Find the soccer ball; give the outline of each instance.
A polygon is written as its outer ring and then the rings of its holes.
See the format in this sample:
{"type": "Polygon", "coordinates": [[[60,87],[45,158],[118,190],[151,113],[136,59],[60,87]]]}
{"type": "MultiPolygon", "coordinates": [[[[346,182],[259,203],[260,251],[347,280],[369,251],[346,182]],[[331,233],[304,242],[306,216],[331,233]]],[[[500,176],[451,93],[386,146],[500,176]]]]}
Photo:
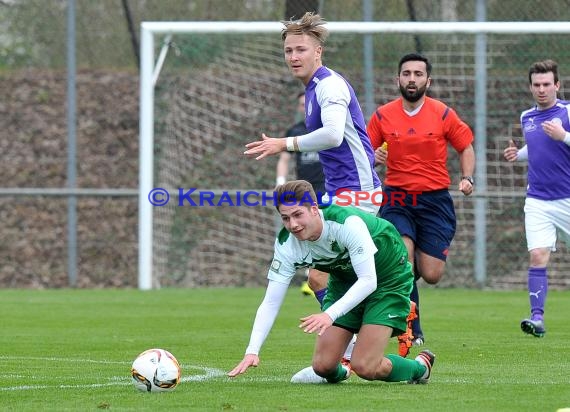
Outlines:
{"type": "Polygon", "coordinates": [[[180,381],[181,371],[178,360],[169,352],[163,349],[153,348],[145,351],[138,355],[132,364],[131,373],[132,379],[135,386],[138,390],[146,392],[156,392],[173,391],[180,381]]]}

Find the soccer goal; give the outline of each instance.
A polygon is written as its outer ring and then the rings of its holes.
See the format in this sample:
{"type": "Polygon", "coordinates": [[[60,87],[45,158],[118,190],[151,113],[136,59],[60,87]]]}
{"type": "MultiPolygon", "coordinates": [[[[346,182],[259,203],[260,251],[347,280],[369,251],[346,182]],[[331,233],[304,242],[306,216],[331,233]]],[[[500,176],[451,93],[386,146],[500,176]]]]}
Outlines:
{"type": "MultiPolygon", "coordinates": [[[[235,198],[248,190],[273,190],[276,158],[257,161],[243,157],[244,144],[260,137],[261,133],[280,137],[293,121],[296,95],[303,86],[289,74],[283,59],[280,22],[143,22],[141,26],[140,142],[139,255],[139,289],[149,289],[162,286],[262,285],[271,258],[276,227],[276,212],[271,206],[236,206],[229,201],[208,203],[194,196],[200,192],[235,198]],[[164,206],[152,205],[168,199],[164,206]]],[[[431,96],[443,100],[474,128],[477,160],[476,195],[469,198],[455,195],[458,227],[448,262],[444,284],[460,286],[481,285],[505,285],[525,282],[526,253],[522,215],[526,170],[524,165],[512,165],[502,161],[502,151],[509,139],[522,140],[517,127],[519,112],[533,104],[527,88],[527,67],[534,61],[552,57],[560,63],[563,81],[570,72],[570,22],[328,22],[330,34],[323,62],[344,75],[354,86],[367,116],[379,105],[399,96],[394,80],[399,58],[407,52],[422,51],[433,63],[431,96]]],[[[566,252],[553,261],[553,277],[570,268],[566,252]]],[[[459,172],[457,157],[450,151],[449,165],[453,188],[457,187],[459,172]]]]}

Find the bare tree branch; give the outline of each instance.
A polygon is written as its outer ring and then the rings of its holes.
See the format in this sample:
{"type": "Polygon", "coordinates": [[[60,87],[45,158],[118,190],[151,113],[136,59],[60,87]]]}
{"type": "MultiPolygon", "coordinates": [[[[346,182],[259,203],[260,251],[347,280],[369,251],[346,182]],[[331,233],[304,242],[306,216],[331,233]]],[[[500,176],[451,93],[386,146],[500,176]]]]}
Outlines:
{"type": "Polygon", "coordinates": [[[122,0],[122,4],[124,11],[128,29],[130,36],[132,46],[136,61],[138,67],[140,67],[139,43],[136,34],[133,21],[132,16],[129,5],[128,0],[122,0]]]}

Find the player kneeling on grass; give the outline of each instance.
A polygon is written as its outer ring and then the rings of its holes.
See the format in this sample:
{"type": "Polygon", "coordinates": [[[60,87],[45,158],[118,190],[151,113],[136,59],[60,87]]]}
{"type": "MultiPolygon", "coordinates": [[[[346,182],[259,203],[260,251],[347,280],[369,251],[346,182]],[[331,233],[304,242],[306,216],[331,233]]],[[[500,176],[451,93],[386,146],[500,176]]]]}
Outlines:
{"type": "Polygon", "coordinates": [[[435,356],[425,349],[413,360],[390,354],[383,354],[391,337],[405,332],[410,305],[409,295],[412,287],[413,278],[411,266],[408,262],[406,248],[398,232],[391,223],[355,208],[335,205],[317,206],[315,193],[311,185],[303,180],[289,182],[277,188],[277,208],[284,226],[276,239],[274,257],[268,273],[269,280],[265,296],[257,311],[249,343],[243,359],[227,376],[234,377],[259,364],[259,352],[275,320],[291,280],[299,267],[311,267],[330,273],[327,294],[323,302],[323,312],[301,318],[299,326],[305,333],[318,333],[312,365],[314,372],[332,384],[349,378],[351,371],[363,379],[395,382],[428,383],[435,356]],[[359,337],[354,347],[350,364],[341,364],[342,355],[355,332],[359,337]]]}

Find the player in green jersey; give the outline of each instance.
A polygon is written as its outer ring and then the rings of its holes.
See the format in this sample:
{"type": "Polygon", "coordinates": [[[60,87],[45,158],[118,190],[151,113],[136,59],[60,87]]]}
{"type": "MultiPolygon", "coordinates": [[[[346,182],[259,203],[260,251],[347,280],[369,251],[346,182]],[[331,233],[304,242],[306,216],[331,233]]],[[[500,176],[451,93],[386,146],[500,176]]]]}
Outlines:
{"type": "MultiPolygon", "coordinates": [[[[390,354],[385,354],[390,338],[405,332],[410,306],[409,296],[413,280],[412,269],[407,259],[407,252],[399,234],[391,223],[353,207],[339,206],[334,204],[318,207],[313,187],[303,179],[285,183],[276,190],[276,202],[284,227],[277,236],[273,260],[268,273],[267,293],[257,311],[249,343],[243,360],[227,374],[234,377],[259,364],[259,352],[275,320],[291,280],[299,267],[311,267],[330,273],[327,295],[323,303],[323,311],[301,318],[299,326],[305,333],[318,333],[312,366],[305,370],[310,376],[316,374],[324,381],[335,383],[347,379],[352,372],[364,379],[394,382],[428,383],[435,357],[430,351],[424,350],[413,360],[390,354]],[[341,364],[343,353],[355,332],[359,337],[354,347],[350,364],[341,364]]],[[[302,370],[293,382],[312,382],[311,377],[303,378],[302,370]]]]}

